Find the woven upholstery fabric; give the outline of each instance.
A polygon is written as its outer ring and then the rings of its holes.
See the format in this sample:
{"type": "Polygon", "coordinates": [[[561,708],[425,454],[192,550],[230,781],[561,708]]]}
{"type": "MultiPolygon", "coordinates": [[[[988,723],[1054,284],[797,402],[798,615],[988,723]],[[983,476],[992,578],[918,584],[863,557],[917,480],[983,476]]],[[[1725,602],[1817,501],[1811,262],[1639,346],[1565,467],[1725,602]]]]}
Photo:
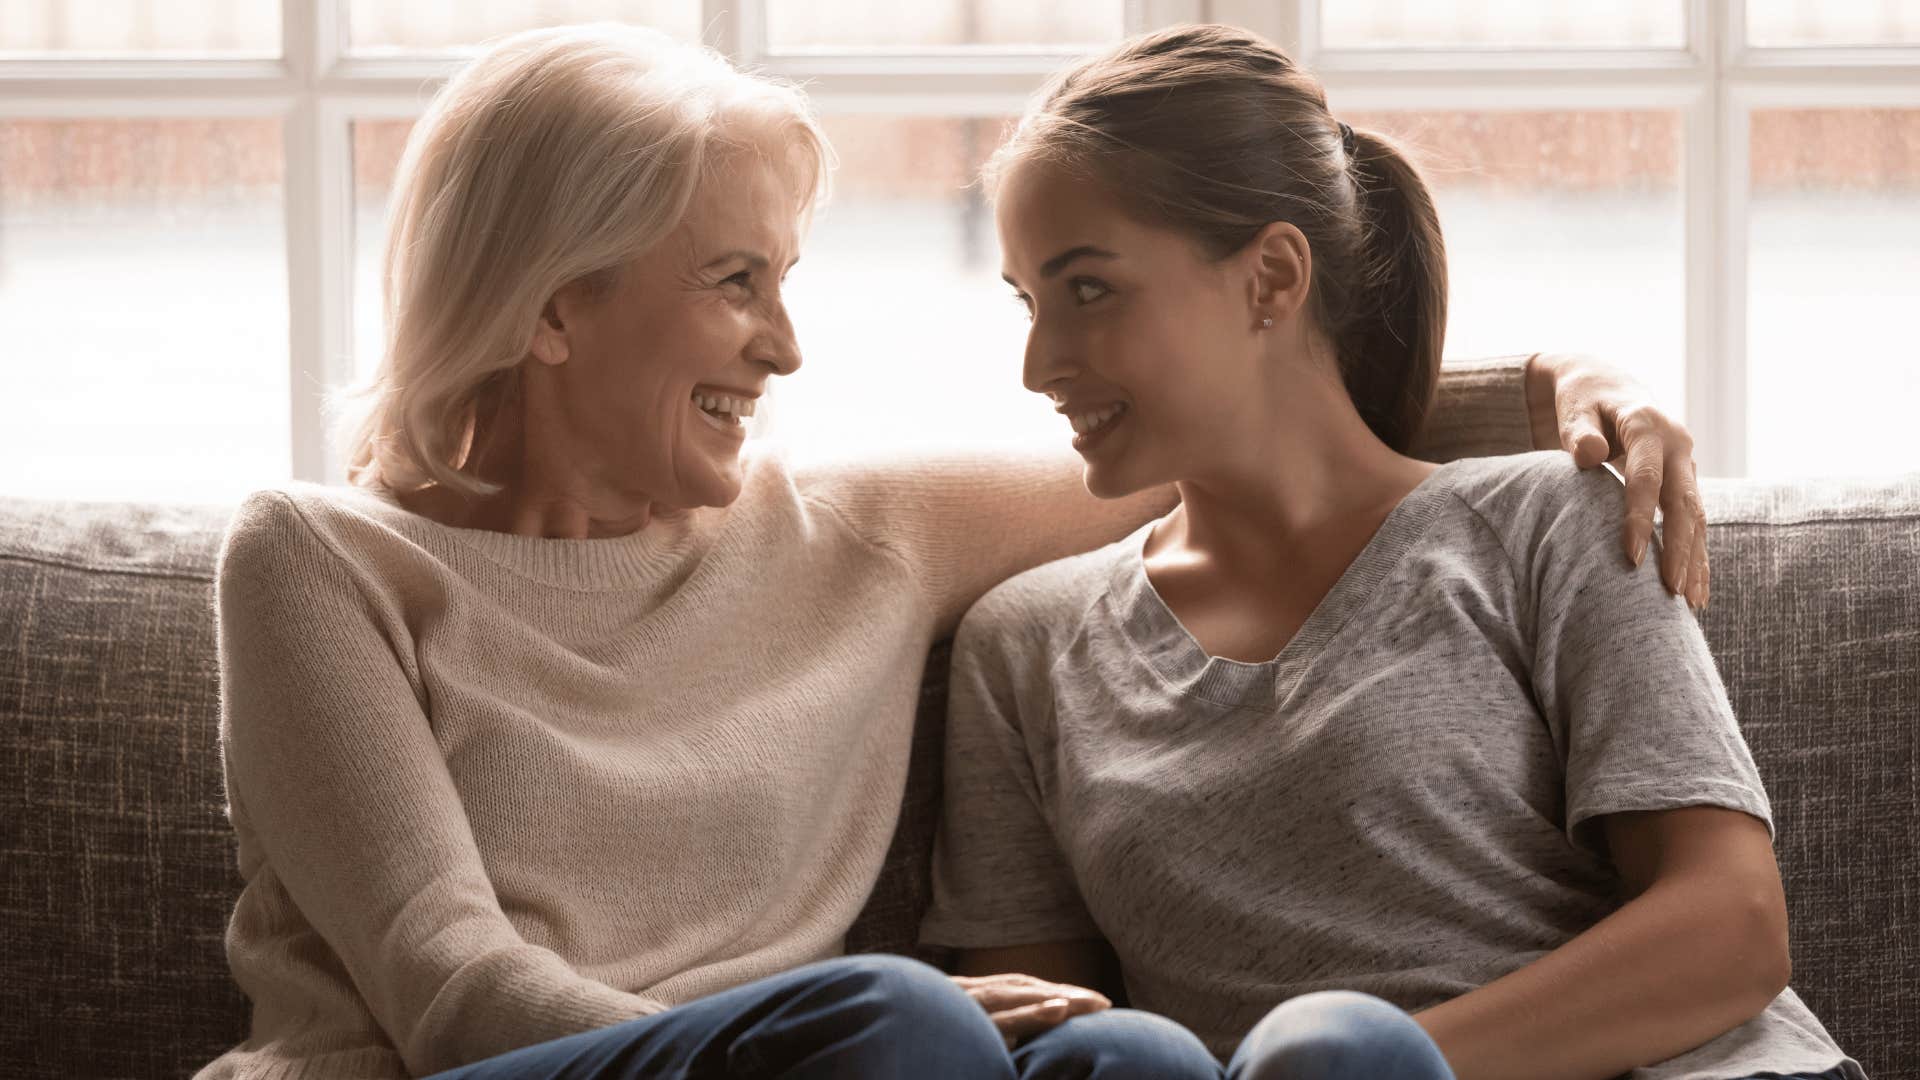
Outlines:
{"type": "MultiPolygon", "coordinates": [[[[230,832],[222,811],[211,599],[211,565],[229,509],[0,500],[0,730],[6,749],[0,791],[0,919],[9,976],[0,1005],[0,1077],[183,1077],[245,1034],[246,1004],[229,979],[220,940],[239,887],[230,832]]],[[[1775,804],[1780,861],[1794,921],[1795,987],[1876,1080],[1920,1080],[1920,682],[1920,475],[1896,480],[1778,485],[1708,482],[1715,599],[1702,621],[1775,804]]],[[[929,656],[902,819],[877,888],[848,938],[851,950],[910,952],[929,889],[929,856],[939,793],[947,661],[944,645],[929,656]]]]}
{"type": "Polygon", "coordinates": [[[212,631],[211,569],[229,509],[0,501],[0,729],[5,775],[0,781],[0,932],[5,934],[5,1005],[0,1007],[0,1075],[27,1077],[168,1077],[185,1073],[245,1035],[245,1002],[226,970],[222,938],[238,890],[235,845],[227,822],[217,742],[217,682],[212,631]]]}
{"type": "Polygon", "coordinates": [[[1891,481],[1811,481],[1790,486],[1703,480],[1711,525],[1712,599],[1701,620],[1774,807],[1777,855],[1788,897],[1794,966],[1793,985],[1838,1041],[1877,1080],[1920,1079],[1920,473],[1891,481]]]}

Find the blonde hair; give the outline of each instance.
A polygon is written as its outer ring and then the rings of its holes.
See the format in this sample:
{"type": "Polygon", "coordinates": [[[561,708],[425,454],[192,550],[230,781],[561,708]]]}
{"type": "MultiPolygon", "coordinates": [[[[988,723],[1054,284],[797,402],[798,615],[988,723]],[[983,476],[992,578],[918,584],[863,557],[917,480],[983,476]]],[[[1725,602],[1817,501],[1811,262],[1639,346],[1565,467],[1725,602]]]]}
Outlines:
{"type": "Polygon", "coordinates": [[[390,204],[383,264],[384,351],[372,376],[334,401],[335,414],[352,416],[347,473],[351,483],[403,492],[435,483],[472,497],[498,489],[463,470],[478,423],[511,392],[544,305],[564,285],[579,282],[598,292],[612,286],[622,266],[650,249],[679,225],[698,185],[736,150],[752,150],[791,172],[803,216],[823,197],[832,153],[798,90],[737,71],[717,54],[638,27],[599,24],[530,31],[502,39],[460,71],[438,93],[406,142],[390,204]]]}

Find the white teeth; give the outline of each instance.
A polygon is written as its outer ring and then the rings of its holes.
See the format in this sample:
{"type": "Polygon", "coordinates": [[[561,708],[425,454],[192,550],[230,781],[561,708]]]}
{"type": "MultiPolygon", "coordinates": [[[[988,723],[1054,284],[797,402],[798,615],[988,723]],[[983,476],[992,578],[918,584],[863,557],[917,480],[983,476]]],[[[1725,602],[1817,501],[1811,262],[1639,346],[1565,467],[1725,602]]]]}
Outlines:
{"type": "Polygon", "coordinates": [[[1076,434],[1089,434],[1103,427],[1125,409],[1124,403],[1116,403],[1098,411],[1069,416],[1068,418],[1076,434]]]}
{"type": "Polygon", "coordinates": [[[691,394],[693,402],[700,408],[710,412],[722,413],[735,418],[749,417],[755,414],[755,404],[752,400],[723,395],[710,395],[696,391],[691,394]]]}

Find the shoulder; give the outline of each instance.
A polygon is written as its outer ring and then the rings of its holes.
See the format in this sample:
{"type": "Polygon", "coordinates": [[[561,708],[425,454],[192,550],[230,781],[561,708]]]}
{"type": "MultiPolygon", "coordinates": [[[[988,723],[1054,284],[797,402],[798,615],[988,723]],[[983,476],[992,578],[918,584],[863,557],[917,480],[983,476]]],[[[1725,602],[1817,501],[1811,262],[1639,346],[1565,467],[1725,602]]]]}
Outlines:
{"type": "Polygon", "coordinates": [[[971,651],[1017,643],[1050,655],[1054,644],[1072,635],[1091,609],[1109,591],[1115,568],[1142,539],[1139,530],[1121,540],[1091,551],[1049,562],[1012,576],[989,590],[963,617],[956,640],[956,650],[971,651]]]}
{"type": "Polygon", "coordinates": [[[1618,476],[1606,466],[1583,470],[1575,465],[1571,456],[1557,449],[1498,457],[1467,459],[1454,463],[1453,491],[1516,555],[1532,551],[1544,544],[1589,543],[1594,537],[1611,537],[1618,532],[1625,508],[1624,484],[1618,476]]]}
{"type": "Polygon", "coordinates": [[[381,549],[418,546],[406,524],[411,514],[386,497],[368,489],[294,481],[251,492],[239,505],[229,523],[218,560],[219,578],[276,576],[299,582],[339,575],[344,566],[382,562],[381,549]]]}

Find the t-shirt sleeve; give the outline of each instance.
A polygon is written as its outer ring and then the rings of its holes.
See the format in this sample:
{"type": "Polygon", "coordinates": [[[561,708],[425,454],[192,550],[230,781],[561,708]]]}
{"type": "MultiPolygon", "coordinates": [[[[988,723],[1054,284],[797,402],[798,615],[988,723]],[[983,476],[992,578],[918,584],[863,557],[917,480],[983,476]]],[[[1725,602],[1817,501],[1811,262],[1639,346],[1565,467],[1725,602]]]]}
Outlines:
{"type": "Polygon", "coordinates": [[[950,684],[942,818],[934,847],[932,904],[921,929],[923,943],[977,949],[1100,937],[1053,831],[1044,778],[1053,726],[1044,652],[1031,624],[1020,625],[1017,609],[1002,601],[1023,583],[1014,581],[990,594],[963,619],[955,642],[950,684]]]}
{"type": "Polygon", "coordinates": [[[1772,826],[1768,799],[1705,639],[1685,601],[1667,593],[1659,580],[1657,543],[1637,569],[1627,561],[1618,541],[1625,508],[1623,484],[1607,470],[1578,471],[1564,454],[1544,455],[1522,538],[1528,583],[1534,600],[1534,689],[1565,767],[1566,828],[1573,843],[1602,856],[1606,846],[1594,819],[1613,813],[1712,805],[1746,812],[1772,826]]]}

